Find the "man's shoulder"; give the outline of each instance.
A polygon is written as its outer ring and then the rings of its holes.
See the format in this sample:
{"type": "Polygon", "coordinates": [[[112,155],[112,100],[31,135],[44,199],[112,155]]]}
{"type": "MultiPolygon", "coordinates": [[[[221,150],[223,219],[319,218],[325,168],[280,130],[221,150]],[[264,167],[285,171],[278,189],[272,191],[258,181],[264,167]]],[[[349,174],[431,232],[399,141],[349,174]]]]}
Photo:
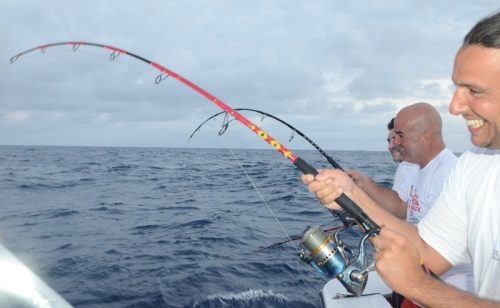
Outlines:
{"type": "Polygon", "coordinates": [[[429,165],[435,165],[434,169],[435,168],[447,168],[452,167],[456,164],[458,160],[458,156],[453,153],[449,148],[445,148],[435,157],[434,158],[429,165]]]}
{"type": "Polygon", "coordinates": [[[441,152],[446,159],[454,160],[458,160],[458,156],[450,149],[448,148],[446,148],[441,152]]]}
{"type": "Polygon", "coordinates": [[[475,168],[476,166],[493,167],[493,165],[498,165],[500,158],[500,149],[494,149],[474,147],[460,155],[458,164],[464,167],[467,166],[471,166],[475,168]]]}
{"type": "Polygon", "coordinates": [[[479,156],[483,155],[490,156],[500,155],[500,149],[494,149],[478,147],[474,147],[469,150],[463,153],[460,157],[465,156],[465,157],[470,156],[479,156]]]}

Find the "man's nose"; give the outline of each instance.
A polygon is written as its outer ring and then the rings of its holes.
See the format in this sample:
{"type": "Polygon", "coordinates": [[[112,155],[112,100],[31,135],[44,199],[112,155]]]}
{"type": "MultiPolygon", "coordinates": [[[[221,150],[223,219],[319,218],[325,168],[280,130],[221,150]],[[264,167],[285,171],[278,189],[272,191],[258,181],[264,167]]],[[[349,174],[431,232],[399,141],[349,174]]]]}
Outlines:
{"type": "Polygon", "coordinates": [[[465,112],[468,108],[465,89],[458,87],[457,88],[450,102],[449,109],[450,114],[455,115],[459,115],[465,112]]]}

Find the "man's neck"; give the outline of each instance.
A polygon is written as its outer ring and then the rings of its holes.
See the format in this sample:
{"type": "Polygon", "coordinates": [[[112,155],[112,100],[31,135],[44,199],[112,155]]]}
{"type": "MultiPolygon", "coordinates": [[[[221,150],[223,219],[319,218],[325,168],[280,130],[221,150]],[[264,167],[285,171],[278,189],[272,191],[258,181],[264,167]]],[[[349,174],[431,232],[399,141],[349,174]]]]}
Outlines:
{"type": "Polygon", "coordinates": [[[428,153],[418,164],[420,167],[420,169],[426,168],[424,167],[437,156],[445,149],[445,145],[443,143],[442,145],[431,148],[428,153]]]}

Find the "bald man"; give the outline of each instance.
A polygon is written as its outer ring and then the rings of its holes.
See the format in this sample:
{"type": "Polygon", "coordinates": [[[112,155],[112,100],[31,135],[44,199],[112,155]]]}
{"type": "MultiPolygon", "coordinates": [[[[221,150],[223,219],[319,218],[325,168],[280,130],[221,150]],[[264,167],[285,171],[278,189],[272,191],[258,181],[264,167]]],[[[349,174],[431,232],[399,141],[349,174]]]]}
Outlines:
{"type": "Polygon", "coordinates": [[[392,157],[394,162],[400,163],[397,168],[393,183],[392,190],[379,185],[372,179],[360,172],[351,170],[347,171],[355,183],[361,188],[374,200],[378,203],[383,205],[385,209],[394,215],[402,219],[406,219],[406,201],[409,194],[410,185],[411,185],[419,167],[418,165],[403,160],[402,158],[399,137],[395,132],[394,127],[395,118],[392,118],[387,127],[389,131],[387,136],[388,150],[392,157]]]}
{"type": "Polygon", "coordinates": [[[410,189],[405,196],[378,186],[375,182],[365,175],[355,171],[348,172],[356,184],[361,188],[373,199],[392,214],[400,218],[406,219],[411,223],[416,224],[426,213],[438,195],[449,172],[454,166],[458,158],[445,145],[442,135],[442,121],[439,113],[431,104],[421,102],[406,107],[400,110],[395,118],[393,130],[396,136],[393,142],[399,153],[401,160],[418,165],[420,169],[413,173],[408,184],[410,189]]]}
{"type": "Polygon", "coordinates": [[[431,105],[427,103],[417,103],[401,109],[396,116],[394,131],[398,136],[401,158],[405,161],[417,164],[420,168],[410,187],[410,191],[405,201],[406,217],[407,221],[413,224],[417,224],[421,218],[423,218],[438,196],[449,173],[456,163],[458,159],[445,145],[442,135],[442,121],[439,112],[431,105]]]}
{"type": "MultiPolygon", "coordinates": [[[[416,225],[428,212],[436,200],[443,188],[444,183],[458,159],[451,150],[446,147],[442,134],[442,121],[439,113],[431,104],[421,102],[405,107],[399,111],[394,122],[395,142],[398,147],[402,160],[411,163],[418,165],[417,171],[410,179],[408,195],[404,197],[394,193],[382,193],[373,188],[373,180],[356,172],[349,172],[355,183],[383,207],[398,218],[405,218],[410,223],[416,225]]],[[[443,280],[463,290],[471,292],[474,290],[472,271],[472,267],[467,264],[455,268],[442,276],[443,280]]]]}

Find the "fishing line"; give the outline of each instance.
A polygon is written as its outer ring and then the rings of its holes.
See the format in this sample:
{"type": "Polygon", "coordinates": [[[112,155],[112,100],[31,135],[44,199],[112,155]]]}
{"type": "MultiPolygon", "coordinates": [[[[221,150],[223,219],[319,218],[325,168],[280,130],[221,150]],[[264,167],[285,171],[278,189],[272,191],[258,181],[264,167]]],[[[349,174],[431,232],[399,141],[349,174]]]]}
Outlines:
{"type": "Polygon", "coordinates": [[[257,193],[260,199],[265,205],[275,221],[278,224],[285,235],[290,241],[291,244],[295,249],[298,253],[300,251],[299,249],[294,243],[290,235],[289,235],[284,227],[279,220],[267,201],[266,201],[261,192],[252,179],[239,159],[228,145],[223,135],[221,135],[224,144],[226,148],[231,154],[238,164],[251,184],[253,188],[257,193]]]}
{"type": "MultiPolygon", "coordinates": [[[[272,209],[269,204],[265,199],[263,195],[252,179],[239,159],[232,150],[227,143],[224,136],[222,134],[221,136],[224,144],[226,148],[231,154],[242,170],[261,200],[265,205],[275,221],[279,226],[284,234],[288,239],[286,243],[294,247],[295,251],[299,254],[300,252],[299,248],[295,244],[293,239],[288,233],[272,209]]],[[[312,282],[304,278],[305,274],[298,271],[292,271],[293,274],[298,280],[312,288],[313,286],[312,282]]]]}

